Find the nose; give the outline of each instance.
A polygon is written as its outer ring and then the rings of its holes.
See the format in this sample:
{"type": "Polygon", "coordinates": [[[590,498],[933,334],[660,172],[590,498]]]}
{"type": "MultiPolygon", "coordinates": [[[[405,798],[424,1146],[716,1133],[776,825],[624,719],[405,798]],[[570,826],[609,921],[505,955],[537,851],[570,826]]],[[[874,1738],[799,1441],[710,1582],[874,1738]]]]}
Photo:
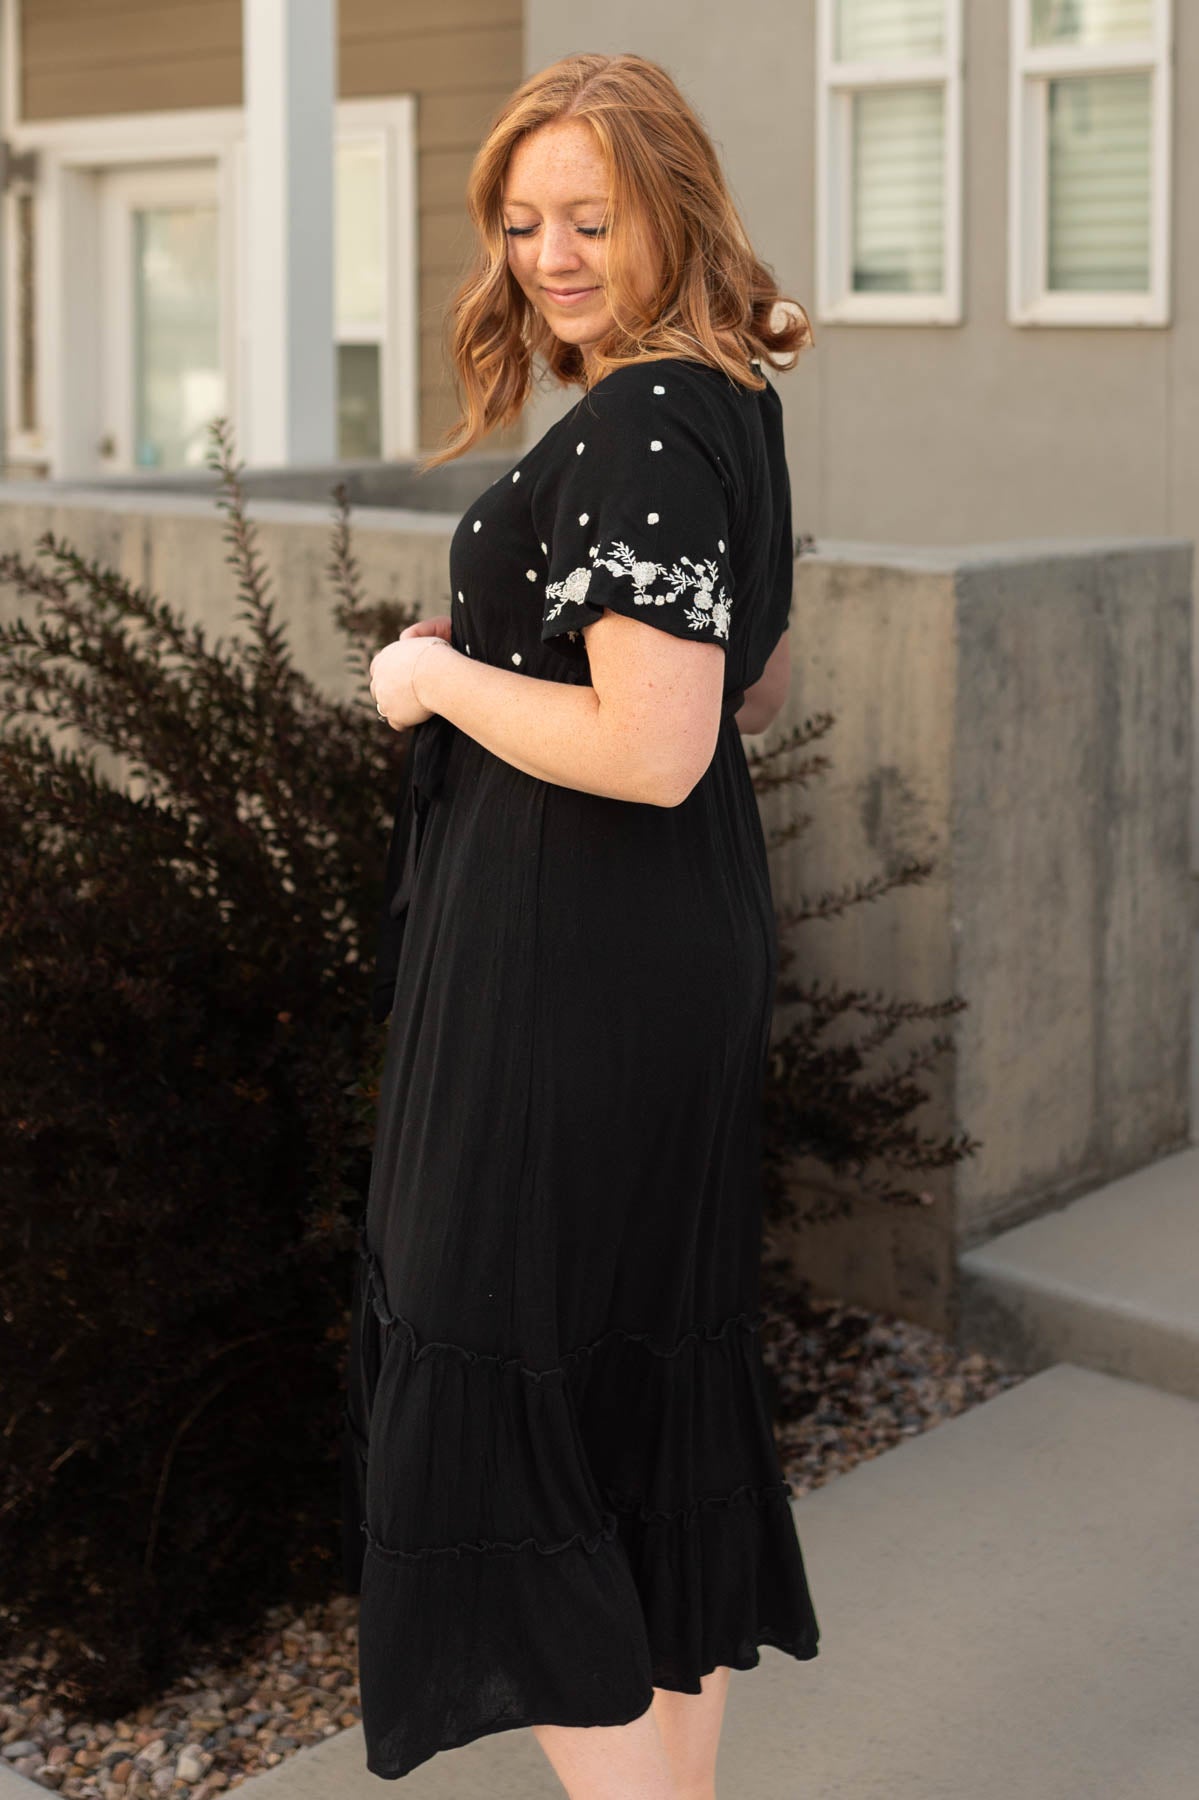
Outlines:
{"type": "Polygon", "coordinates": [[[569,221],[545,222],[541,237],[541,243],[537,263],[538,272],[543,276],[554,275],[582,267],[579,251],[579,242],[569,221]]]}

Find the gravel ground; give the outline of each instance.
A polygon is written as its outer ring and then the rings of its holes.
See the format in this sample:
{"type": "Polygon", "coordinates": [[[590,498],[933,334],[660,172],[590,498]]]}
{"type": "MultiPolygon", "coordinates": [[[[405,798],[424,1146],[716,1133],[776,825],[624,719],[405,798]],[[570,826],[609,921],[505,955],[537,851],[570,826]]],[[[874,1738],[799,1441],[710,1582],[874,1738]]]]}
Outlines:
{"type": "MultiPolygon", "coordinates": [[[[243,1660],[231,1669],[203,1663],[181,1682],[118,1720],[93,1720],[66,1713],[52,1698],[52,1654],[29,1649],[0,1660],[0,1752],[14,1770],[63,1795],[109,1800],[181,1795],[197,1800],[232,1789],[299,1750],[360,1721],[357,1675],[357,1597],[337,1596],[300,1614],[283,1605],[270,1610],[243,1660]]],[[[928,1430],[1024,1379],[979,1354],[960,1356],[942,1337],[902,1320],[833,1301],[788,1294],[767,1269],[763,1282],[763,1356],[778,1391],[777,1437],[784,1473],[798,1497],[908,1437],[928,1430]]]]}

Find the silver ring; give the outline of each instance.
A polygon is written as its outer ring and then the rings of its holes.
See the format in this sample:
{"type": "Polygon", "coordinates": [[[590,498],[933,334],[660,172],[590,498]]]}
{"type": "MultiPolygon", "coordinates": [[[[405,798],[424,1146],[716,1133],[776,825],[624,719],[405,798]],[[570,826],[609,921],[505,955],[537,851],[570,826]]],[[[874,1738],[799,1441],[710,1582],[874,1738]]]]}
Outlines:
{"type": "Polygon", "coordinates": [[[382,707],[377,703],[376,709],[380,718],[386,719],[386,715],[382,707]]]}

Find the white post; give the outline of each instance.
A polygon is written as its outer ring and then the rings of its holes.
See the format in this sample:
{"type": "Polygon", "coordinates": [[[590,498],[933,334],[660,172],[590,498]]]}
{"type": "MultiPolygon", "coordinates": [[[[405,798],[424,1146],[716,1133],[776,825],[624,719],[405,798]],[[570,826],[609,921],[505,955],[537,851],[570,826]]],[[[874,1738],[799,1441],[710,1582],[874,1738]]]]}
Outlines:
{"type": "Polygon", "coordinates": [[[337,77],[336,0],[243,0],[244,97],[246,129],[246,377],[243,389],[249,405],[237,454],[250,466],[332,462],[337,454],[336,354],[334,336],[333,124],[337,77]]]}

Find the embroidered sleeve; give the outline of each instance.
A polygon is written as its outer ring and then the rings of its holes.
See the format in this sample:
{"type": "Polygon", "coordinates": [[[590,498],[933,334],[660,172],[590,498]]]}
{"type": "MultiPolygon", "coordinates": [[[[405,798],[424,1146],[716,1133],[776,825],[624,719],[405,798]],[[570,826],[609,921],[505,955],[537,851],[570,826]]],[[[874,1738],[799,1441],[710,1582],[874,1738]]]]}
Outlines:
{"type": "Polygon", "coordinates": [[[704,432],[705,416],[685,378],[662,360],[616,371],[579,405],[564,453],[565,458],[545,521],[547,573],[541,638],[560,649],[582,651],[582,629],[610,608],[678,635],[728,645],[735,605],[729,553],[730,523],[729,474],[704,432]]]}

